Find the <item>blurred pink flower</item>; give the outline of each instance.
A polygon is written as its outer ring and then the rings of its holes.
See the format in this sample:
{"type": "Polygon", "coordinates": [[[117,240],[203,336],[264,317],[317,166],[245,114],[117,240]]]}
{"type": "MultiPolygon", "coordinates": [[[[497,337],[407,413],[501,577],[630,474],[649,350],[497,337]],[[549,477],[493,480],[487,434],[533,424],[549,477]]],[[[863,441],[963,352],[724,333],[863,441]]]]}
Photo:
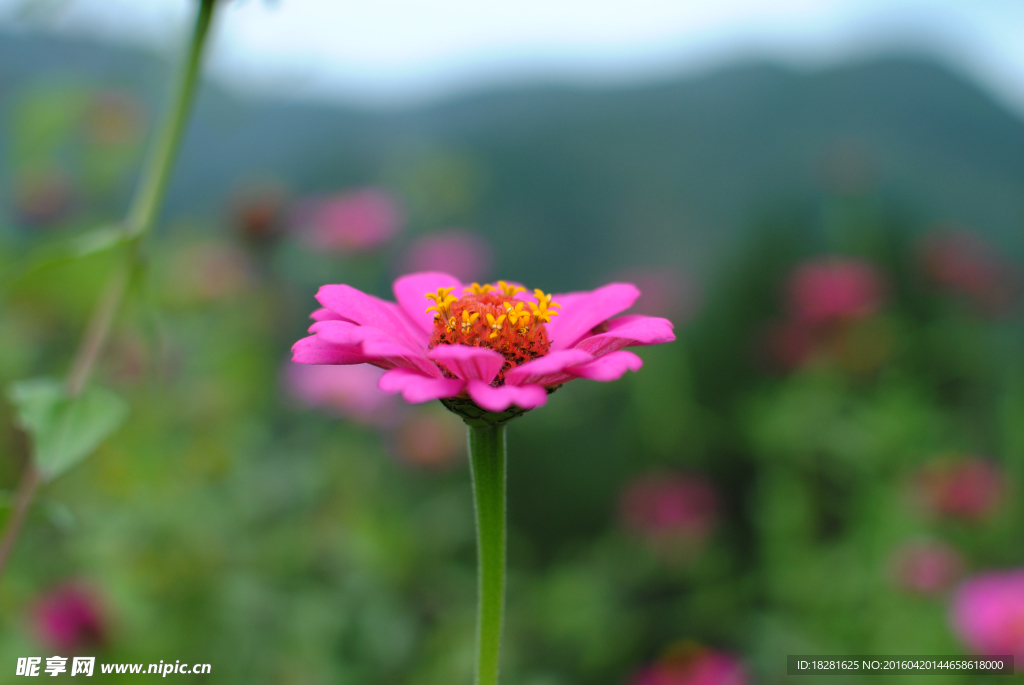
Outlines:
{"type": "Polygon", "coordinates": [[[698,285],[695,280],[675,268],[653,268],[632,269],[619,273],[614,280],[633,283],[643,292],[631,310],[635,313],[672,318],[676,323],[690,319],[696,312],[699,306],[700,294],[698,285]]]}
{"type": "Polygon", "coordinates": [[[870,316],[880,308],[883,300],[883,279],[875,267],[863,261],[829,257],[806,262],[798,267],[789,279],[787,292],[789,309],[794,320],[801,324],[815,327],[831,325],[870,316]]]}
{"type": "Polygon", "coordinates": [[[36,604],[33,611],[33,620],[39,641],[56,651],[75,653],[102,646],[106,639],[107,633],[106,622],[95,594],[77,583],[66,583],[50,590],[36,604]]]}
{"type": "Polygon", "coordinates": [[[925,240],[922,247],[922,256],[926,275],[935,284],[951,293],[964,297],[973,305],[986,314],[1001,314],[1011,309],[1018,296],[1018,276],[1007,262],[1001,259],[992,247],[973,234],[966,232],[958,232],[945,235],[933,236],[925,240]]]}
{"type": "Polygon", "coordinates": [[[306,242],[314,249],[341,252],[356,252],[369,250],[381,246],[393,238],[401,229],[404,217],[398,203],[390,193],[380,188],[371,187],[323,198],[308,198],[300,203],[293,216],[293,222],[306,242]]]}
{"type": "Polygon", "coordinates": [[[897,584],[904,590],[927,595],[937,594],[951,587],[963,572],[964,564],[963,559],[953,547],[941,542],[912,542],[897,549],[894,555],[894,570],[897,584]]]}
{"type": "Polygon", "coordinates": [[[971,520],[982,519],[991,513],[1000,502],[1003,491],[1003,475],[991,461],[976,457],[954,460],[943,459],[928,466],[919,474],[918,483],[926,509],[934,515],[971,520]]]}
{"type": "Polygon", "coordinates": [[[404,463],[412,466],[439,469],[447,468],[455,464],[458,458],[464,454],[466,445],[465,428],[459,418],[447,412],[421,410],[413,413],[402,425],[399,430],[395,447],[397,457],[404,463]]]}
{"type": "Polygon", "coordinates": [[[487,241],[474,233],[459,229],[451,229],[429,234],[419,238],[408,248],[401,260],[402,270],[409,273],[417,272],[438,271],[448,273],[465,282],[483,281],[489,274],[493,263],[493,250],[487,241]]]}
{"type": "Polygon", "coordinates": [[[740,660],[731,655],[711,650],[701,650],[696,653],[680,657],[670,656],[636,673],[630,681],[631,685],[746,685],[748,679],[745,668],[740,660]]]}
{"type": "Polygon", "coordinates": [[[700,541],[705,538],[713,528],[717,517],[717,494],[712,484],[703,476],[691,475],[649,474],[638,479],[629,485],[623,494],[620,504],[621,517],[627,526],[637,532],[656,539],[679,537],[700,541]]]}
{"type": "Polygon", "coordinates": [[[1011,571],[986,573],[969,579],[958,588],[952,603],[952,621],[955,631],[971,650],[982,655],[1014,655],[1017,660],[1024,659],[1024,568],[1011,571]]]}
{"type": "Polygon", "coordinates": [[[368,365],[347,366],[333,365],[310,365],[287,362],[284,375],[287,388],[291,395],[309,407],[323,409],[334,415],[350,418],[368,425],[387,426],[394,425],[398,417],[398,405],[397,398],[380,390],[378,384],[384,370],[368,365]]]}

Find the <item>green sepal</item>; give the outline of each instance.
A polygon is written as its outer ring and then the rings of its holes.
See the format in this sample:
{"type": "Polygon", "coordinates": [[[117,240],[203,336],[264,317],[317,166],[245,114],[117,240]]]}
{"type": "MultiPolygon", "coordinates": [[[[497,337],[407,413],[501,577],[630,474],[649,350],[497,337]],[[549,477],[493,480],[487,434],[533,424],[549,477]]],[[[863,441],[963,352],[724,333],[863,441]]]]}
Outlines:
{"type": "MultiPolygon", "coordinates": [[[[472,400],[465,397],[453,397],[451,398],[441,398],[441,402],[448,410],[461,417],[467,425],[476,427],[491,426],[499,426],[505,424],[514,419],[522,416],[530,410],[512,406],[501,412],[494,412],[483,409],[472,400]]],[[[561,386],[556,386],[545,389],[549,395],[561,386]]]]}
{"type": "Polygon", "coordinates": [[[495,426],[502,425],[524,414],[528,411],[513,406],[502,412],[493,412],[485,410],[468,398],[453,397],[440,399],[441,403],[450,411],[461,417],[467,425],[476,427],[495,426]]]}

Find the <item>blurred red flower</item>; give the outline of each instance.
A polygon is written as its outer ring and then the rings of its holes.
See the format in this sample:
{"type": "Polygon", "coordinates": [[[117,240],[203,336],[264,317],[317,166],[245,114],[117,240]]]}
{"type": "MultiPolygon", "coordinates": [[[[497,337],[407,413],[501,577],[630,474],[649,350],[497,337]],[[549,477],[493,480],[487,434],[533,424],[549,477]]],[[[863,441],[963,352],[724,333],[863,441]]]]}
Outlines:
{"type": "Polygon", "coordinates": [[[927,595],[937,594],[949,588],[962,574],[964,566],[963,559],[953,547],[941,542],[913,542],[904,545],[895,551],[893,566],[897,584],[906,591],[927,595]]]}
{"type": "Polygon", "coordinates": [[[955,232],[949,234],[932,236],[926,239],[922,246],[922,258],[926,276],[934,283],[946,291],[964,298],[979,311],[989,315],[1006,314],[1017,301],[1019,286],[1019,276],[1009,264],[1000,258],[993,248],[977,236],[968,232],[955,232]]]}
{"type": "Polygon", "coordinates": [[[78,583],[66,583],[49,591],[38,601],[33,610],[33,618],[37,636],[40,642],[58,652],[78,653],[83,650],[97,648],[103,645],[107,636],[106,622],[98,600],[94,593],[78,583]]]}
{"type": "Polygon", "coordinates": [[[918,476],[918,488],[924,504],[929,513],[942,517],[975,520],[984,518],[994,510],[1001,500],[1003,489],[1003,476],[997,466],[988,460],[975,457],[954,460],[942,459],[926,467],[918,476]]]}
{"type": "Polygon", "coordinates": [[[828,257],[806,262],[797,268],[789,279],[787,287],[788,305],[792,318],[801,324],[813,327],[821,327],[863,318],[874,314],[880,308],[884,298],[883,277],[873,265],[859,260],[828,257]]]}
{"type": "Polygon", "coordinates": [[[679,537],[699,541],[703,540],[713,529],[717,516],[718,499],[714,487],[706,478],[697,475],[649,474],[639,478],[629,485],[622,495],[620,510],[623,521],[629,528],[648,537],[659,539],[679,537]]]}
{"type": "Polygon", "coordinates": [[[748,679],[745,668],[740,660],[730,654],[698,648],[686,650],[682,655],[670,654],[657,663],[636,673],[630,681],[630,685],[745,685],[748,679]]]}

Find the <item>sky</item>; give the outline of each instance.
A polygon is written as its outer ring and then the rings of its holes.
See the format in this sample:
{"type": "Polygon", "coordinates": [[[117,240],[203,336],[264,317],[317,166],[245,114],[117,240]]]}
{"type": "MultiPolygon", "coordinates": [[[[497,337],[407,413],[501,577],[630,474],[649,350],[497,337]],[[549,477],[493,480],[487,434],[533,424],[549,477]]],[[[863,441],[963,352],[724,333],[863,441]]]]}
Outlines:
{"type": "MultiPolygon", "coordinates": [[[[211,46],[210,75],[233,89],[256,94],[401,107],[488,85],[542,80],[591,85],[614,85],[697,73],[753,59],[767,59],[799,67],[814,68],[880,54],[906,52],[930,54],[978,81],[1011,108],[1024,115],[1024,1],[1010,0],[514,0],[232,0],[223,6],[211,46]]],[[[181,42],[197,0],[0,0],[0,27],[90,36],[167,51],[181,42]]]]}

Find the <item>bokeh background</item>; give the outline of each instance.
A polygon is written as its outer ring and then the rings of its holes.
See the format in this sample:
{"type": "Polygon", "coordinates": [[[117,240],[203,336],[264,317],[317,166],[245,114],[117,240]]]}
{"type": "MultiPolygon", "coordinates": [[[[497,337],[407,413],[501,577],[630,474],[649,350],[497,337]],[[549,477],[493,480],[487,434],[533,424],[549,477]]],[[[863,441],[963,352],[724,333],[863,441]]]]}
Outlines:
{"type": "MultiPolygon", "coordinates": [[[[575,382],[509,428],[509,591],[504,681],[526,685],[735,685],[785,682],[786,654],[1024,654],[1024,397],[1024,342],[1020,304],[1024,241],[1024,72],[1005,38],[1022,16],[1011,3],[982,3],[969,32],[920,29],[958,25],[945,3],[853,15],[845,3],[780,3],[778,13],[732,2],[733,14],[684,24],[658,23],[657,4],[620,21],[631,42],[560,37],[574,16],[570,2],[545,18],[530,2],[495,44],[480,27],[456,56],[408,42],[414,17],[390,16],[393,43],[371,41],[388,32],[368,19],[365,57],[302,50],[301,16],[317,2],[228,5],[158,231],[147,244],[145,276],[133,285],[95,379],[130,400],[130,419],[96,454],[42,491],[0,586],[0,672],[24,655],[89,654],[108,662],[210,662],[212,674],[180,679],[216,683],[447,685],[472,681],[475,589],[473,521],[462,425],[439,405],[410,407],[378,391],[373,368],[294,367],[288,347],[304,334],[318,285],[342,281],[387,298],[397,274],[441,268],[468,280],[511,278],[557,293],[628,279],[644,291],[635,311],[672,318],[679,341],[640,352],[646,368],[614,384],[575,382]],[[662,33],[653,42],[637,28],[645,18],[662,33]],[[550,28],[547,45],[522,28],[550,28]]],[[[119,16],[88,2],[0,2],[0,383],[64,373],[112,262],[110,255],[63,260],[62,245],[122,216],[170,82],[189,2],[119,16]]],[[[0,520],[5,519],[29,446],[7,402],[0,403],[0,520]]],[[[436,22],[456,27],[457,10],[440,3],[436,22]]],[[[361,33],[354,9],[336,41],[361,33]]],[[[948,674],[933,683],[983,682],[982,677],[948,674]]]]}

